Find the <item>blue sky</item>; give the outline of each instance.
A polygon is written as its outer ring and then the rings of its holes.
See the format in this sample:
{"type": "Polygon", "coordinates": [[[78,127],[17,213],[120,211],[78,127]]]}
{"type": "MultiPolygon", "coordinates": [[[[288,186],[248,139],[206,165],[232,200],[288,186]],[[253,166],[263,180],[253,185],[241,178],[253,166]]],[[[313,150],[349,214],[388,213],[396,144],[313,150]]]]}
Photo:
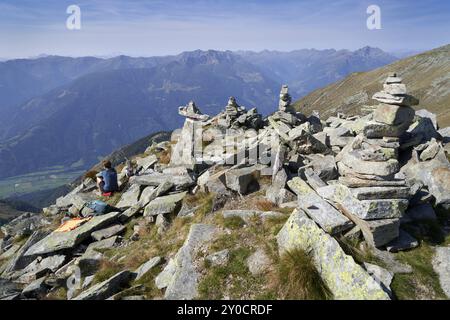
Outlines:
{"type": "Polygon", "coordinates": [[[102,0],[96,1],[76,0],[0,0],[0,58],[11,58],[35,56],[41,54],[54,54],[72,56],[94,55],[98,56],[124,54],[136,56],[175,54],[186,50],[205,49],[232,50],[277,50],[286,51],[304,48],[315,48],[356,49],[366,45],[375,46],[387,51],[420,51],[450,43],[450,1],[422,0],[392,0],[388,1],[370,0],[341,0],[335,1],[313,0],[286,0],[282,1],[256,0],[198,0],[182,1],[102,0]],[[81,30],[67,30],[66,25],[66,7],[76,3],[81,9],[81,30]],[[366,26],[367,15],[366,10],[373,3],[381,8],[381,30],[368,30],[366,26]]]}

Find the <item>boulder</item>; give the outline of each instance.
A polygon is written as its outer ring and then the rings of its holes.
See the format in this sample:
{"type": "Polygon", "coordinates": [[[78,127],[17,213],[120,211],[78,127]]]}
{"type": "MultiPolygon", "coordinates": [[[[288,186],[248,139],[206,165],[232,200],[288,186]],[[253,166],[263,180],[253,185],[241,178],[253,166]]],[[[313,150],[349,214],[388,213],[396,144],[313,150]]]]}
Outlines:
{"type": "Polygon", "coordinates": [[[366,161],[361,159],[360,153],[356,151],[352,151],[343,155],[342,160],[343,164],[355,171],[356,173],[368,175],[387,176],[393,175],[399,171],[399,162],[395,159],[390,159],[387,161],[382,162],[374,161],[366,161]]]}
{"type": "Polygon", "coordinates": [[[36,230],[51,223],[41,214],[35,213],[24,213],[1,227],[1,231],[6,235],[10,235],[16,237],[25,237],[30,235],[36,230]]]}
{"type": "Polygon", "coordinates": [[[449,299],[450,297],[450,247],[436,247],[435,254],[432,260],[433,270],[438,274],[439,278],[440,286],[449,299]]]}
{"type": "Polygon", "coordinates": [[[121,234],[126,228],[126,227],[120,224],[116,224],[107,228],[95,231],[91,234],[92,238],[93,238],[97,241],[98,241],[109,238],[113,236],[121,234]]]}
{"type": "Polygon", "coordinates": [[[36,298],[43,294],[47,291],[47,287],[45,283],[46,277],[42,277],[36,280],[35,280],[28,285],[23,289],[22,294],[23,295],[27,298],[36,298]]]}
{"type": "Polygon", "coordinates": [[[304,181],[297,177],[288,182],[288,186],[297,194],[299,208],[303,209],[308,215],[311,218],[324,230],[328,233],[335,234],[347,230],[353,226],[352,222],[321,197],[304,181]]]}
{"type": "Polygon", "coordinates": [[[118,273],[106,280],[93,286],[76,296],[73,300],[104,300],[119,292],[123,289],[128,286],[130,282],[134,280],[136,276],[136,274],[127,270],[118,273]]]}
{"type": "Polygon", "coordinates": [[[153,166],[158,160],[156,156],[154,155],[149,155],[149,156],[142,158],[136,158],[136,160],[137,166],[143,168],[140,170],[145,171],[153,166]]]}
{"type": "Polygon", "coordinates": [[[123,193],[121,198],[119,202],[115,205],[115,207],[120,208],[125,208],[130,207],[138,203],[139,198],[141,191],[141,186],[138,184],[132,184],[128,189],[127,191],[123,193]]]}
{"type": "Polygon", "coordinates": [[[400,125],[406,123],[411,123],[415,115],[415,111],[410,107],[399,106],[397,105],[380,104],[377,107],[375,111],[374,110],[373,120],[382,123],[389,125],[400,125]]]}
{"type": "Polygon", "coordinates": [[[246,259],[247,266],[251,274],[255,276],[263,274],[264,272],[268,270],[271,264],[271,261],[263,249],[259,248],[251,255],[246,259]]]}
{"type": "Polygon", "coordinates": [[[167,214],[174,213],[181,204],[182,200],[186,196],[187,192],[182,192],[180,193],[172,194],[165,196],[159,197],[153,200],[145,207],[144,212],[144,217],[151,216],[155,216],[161,214],[167,214]]]}
{"type": "Polygon", "coordinates": [[[152,258],[143,264],[137,269],[136,268],[135,272],[137,275],[135,280],[139,280],[141,278],[151,270],[157,266],[162,262],[162,258],[158,256],[152,258]]]}
{"type": "Polygon", "coordinates": [[[89,238],[93,232],[114,223],[118,218],[121,212],[112,212],[100,216],[96,216],[81,226],[71,231],[65,232],[53,232],[43,239],[33,245],[26,251],[25,256],[34,256],[46,254],[72,249],[83,241],[89,238]]]}
{"type": "Polygon", "coordinates": [[[351,188],[350,190],[352,194],[356,199],[361,200],[389,199],[408,199],[410,196],[409,192],[411,188],[407,187],[362,187],[358,188],[351,188]]]}
{"type": "Polygon", "coordinates": [[[171,182],[176,190],[185,190],[194,185],[195,183],[194,179],[189,175],[174,175],[158,173],[155,172],[151,174],[138,176],[134,176],[130,178],[130,184],[136,183],[145,186],[157,186],[168,181],[171,182]]]}
{"type": "Polygon", "coordinates": [[[21,283],[29,283],[51,272],[56,272],[64,263],[67,257],[63,255],[53,255],[55,256],[50,256],[43,259],[40,256],[36,259],[25,268],[15,273],[16,276],[19,276],[17,281],[21,283]]]}
{"type": "Polygon", "coordinates": [[[94,242],[90,244],[89,245],[86,250],[86,252],[90,251],[99,250],[109,249],[112,248],[120,242],[120,237],[118,236],[114,236],[103,240],[94,242]]]}
{"type": "Polygon", "coordinates": [[[300,248],[312,254],[313,261],[324,282],[332,292],[334,299],[343,300],[387,300],[389,297],[378,283],[359,265],[355,262],[351,256],[345,254],[336,240],[325,232],[315,224],[313,220],[309,219],[305,213],[299,210],[294,210],[290,217],[277,236],[277,241],[280,253],[293,249],[300,248]]]}
{"type": "Polygon", "coordinates": [[[364,261],[363,265],[367,272],[381,285],[385,292],[391,296],[392,296],[392,292],[390,288],[390,283],[391,285],[394,275],[395,274],[379,266],[365,262],[364,261]]]}
{"type": "Polygon", "coordinates": [[[409,201],[406,199],[385,199],[363,200],[359,200],[355,198],[349,188],[340,184],[332,185],[320,188],[317,191],[321,196],[333,202],[347,212],[361,219],[368,220],[394,218],[400,218],[408,206],[409,201]]]}
{"type": "Polygon", "coordinates": [[[194,263],[195,256],[199,249],[211,242],[218,230],[214,226],[205,224],[193,224],[187,237],[183,245],[179,250],[173,259],[170,260],[168,264],[160,274],[156,277],[155,282],[158,288],[162,288],[166,287],[164,298],[171,300],[190,300],[196,298],[198,294],[197,290],[198,280],[200,275],[194,263]]]}
{"type": "Polygon", "coordinates": [[[241,194],[246,194],[249,190],[250,184],[255,183],[257,179],[259,172],[255,167],[247,167],[245,168],[229,170],[225,174],[226,187],[241,194]]]}

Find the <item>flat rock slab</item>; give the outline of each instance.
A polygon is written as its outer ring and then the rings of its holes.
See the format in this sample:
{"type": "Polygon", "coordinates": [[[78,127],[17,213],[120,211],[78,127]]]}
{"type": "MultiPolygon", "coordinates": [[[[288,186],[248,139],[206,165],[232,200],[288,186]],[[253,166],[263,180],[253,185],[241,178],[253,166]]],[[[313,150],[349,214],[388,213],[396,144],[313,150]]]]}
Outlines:
{"type": "Polygon", "coordinates": [[[354,197],[350,189],[343,185],[335,184],[319,188],[317,191],[321,196],[338,204],[345,210],[355,216],[361,219],[368,220],[380,219],[399,218],[402,216],[408,205],[409,201],[406,199],[388,199],[366,200],[359,200],[354,197]]]}
{"type": "Polygon", "coordinates": [[[399,162],[395,159],[390,159],[386,161],[366,161],[361,159],[356,151],[352,151],[354,152],[345,153],[342,158],[342,162],[348,167],[358,173],[362,174],[382,176],[387,176],[395,174],[399,171],[399,162]]]}
{"type": "Polygon", "coordinates": [[[297,177],[288,182],[288,186],[297,194],[298,200],[298,206],[302,209],[324,230],[328,233],[333,234],[344,231],[352,227],[353,223],[330,204],[321,197],[304,181],[297,177]]]}
{"type": "Polygon", "coordinates": [[[190,175],[179,175],[181,176],[167,174],[155,173],[146,175],[136,176],[130,178],[130,183],[134,183],[146,186],[158,186],[163,183],[169,181],[173,184],[176,190],[184,190],[195,184],[195,182],[190,175]]]}
{"type": "Polygon", "coordinates": [[[361,266],[356,263],[351,256],[346,255],[336,240],[321,229],[303,212],[299,210],[294,210],[290,217],[277,236],[277,241],[281,255],[284,251],[300,248],[312,254],[314,263],[322,278],[333,294],[334,299],[343,300],[387,300],[390,298],[383,289],[361,266]]]}
{"type": "Polygon", "coordinates": [[[86,252],[91,251],[101,250],[105,249],[109,249],[113,247],[118,243],[120,242],[120,237],[118,236],[113,236],[106,239],[99,241],[94,242],[89,245],[86,250],[86,252]]]}
{"type": "Polygon", "coordinates": [[[184,197],[186,196],[187,192],[182,192],[180,193],[172,194],[165,196],[159,197],[153,200],[145,207],[144,212],[144,216],[153,216],[161,214],[169,214],[175,212],[177,208],[181,203],[184,197]]]}
{"type": "Polygon", "coordinates": [[[374,121],[367,121],[364,125],[363,132],[365,137],[370,138],[396,137],[400,137],[409,127],[409,123],[402,124],[398,125],[389,125],[382,123],[374,121]]]}
{"type": "Polygon", "coordinates": [[[159,265],[162,261],[162,258],[158,256],[152,258],[143,264],[137,269],[135,271],[136,275],[137,273],[136,280],[138,280],[141,278],[152,269],[159,265]]]}
{"type": "Polygon", "coordinates": [[[282,217],[285,215],[283,213],[272,211],[249,210],[224,210],[223,212],[223,216],[225,219],[234,217],[238,217],[242,219],[246,222],[250,222],[252,218],[258,218],[264,221],[264,220],[272,218],[277,218],[282,217]]]}
{"type": "Polygon", "coordinates": [[[204,224],[193,224],[187,237],[183,245],[179,250],[173,259],[172,258],[164,269],[155,279],[156,286],[160,289],[166,287],[164,299],[173,300],[190,300],[196,298],[198,294],[197,290],[198,280],[200,276],[194,263],[195,255],[198,250],[203,246],[208,244],[214,237],[218,230],[215,226],[204,224]]]}
{"type": "Polygon", "coordinates": [[[437,247],[432,261],[433,267],[435,271],[438,275],[440,284],[442,289],[449,299],[450,297],[450,247],[437,247]]]}
{"type": "Polygon", "coordinates": [[[109,225],[117,220],[121,212],[112,212],[99,216],[95,216],[89,221],[74,230],[66,232],[54,232],[32,246],[26,251],[25,256],[42,255],[73,248],[80,243],[90,237],[91,233],[95,231],[109,225]]]}
{"type": "Polygon", "coordinates": [[[240,194],[244,194],[248,192],[248,188],[251,183],[256,181],[257,175],[260,172],[254,167],[248,167],[246,168],[236,169],[230,170],[225,173],[225,179],[227,188],[240,193],[240,194]]]}
{"type": "Polygon", "coordinates": [[[387,270],[377,265],[372,264],[364,262],[363,265],[366,270],[382,287],[385,291],[387,293],[391,296],[392,292],[390,288],[394,275],[394,273],[387,270]]]}
{"type": "Polygon", "coordinates": [[[350,190],[354,197],[359,200],[365,200],[386,199],[408,199],[410,195],[409,196],[410,187],[362,187],[360,188],[351,188],[350,190]]]}
{"type": "Polygon", "coordinates": [[[141,188],[143,188],[138,184],[132,184],[128,189],[122,196],[120,200],[116,205],[115,207],[119,208],[123,208],[130,207],[136,204],[137,203],[141,192],[141,188]]]}
{"type": "Polygon", "coordinates": [[[404,179],[388,180],[377,180],[363,179],[356,177],[341,176],[338,180],[339,182],[348,187],[356,188],[363,187],[385,187],[389,186],[396,187],[403,187],[407,184],[406,183],[404,179]]]}
{"type": "Polygon", "coordinates": [[[99,283],[84,291],[72,300],[104,300],[115,294],[119,292],[126,287],[127,287],[130,282],[133,281],[136,276],[136,274],[127,270],[118,273],[103,282],[99,283]]]}
{"type": "Polygon", "coordinates": [[[92,238],[93,238],[97,241],[98,241],[109,238],[113,236],[121,234],[126,228],[126,227],[120,224],[116,224],[107,228],[95,231],[91,234],[92,238]]]}

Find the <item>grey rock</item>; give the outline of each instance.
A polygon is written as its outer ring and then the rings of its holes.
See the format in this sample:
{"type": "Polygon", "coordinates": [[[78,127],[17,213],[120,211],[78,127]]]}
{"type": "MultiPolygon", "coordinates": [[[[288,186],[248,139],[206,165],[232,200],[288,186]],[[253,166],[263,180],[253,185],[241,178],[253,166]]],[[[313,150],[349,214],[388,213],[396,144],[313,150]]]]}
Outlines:
{"type": "Polygon", "coordinates": [[[345,165],[353,170],[358,173],[362,174],[384,176],[388,176],[397,173],[399,170],[399,162],[395,159],[391,159],[385,162],[367,161],[362,160],[359,153],[355,151],[343,154],[342,161],[345,165]]]}
{"type": "Polygon", "coordinates": [[[414,118],[415,114],[414,109],[408,107],[393,105],[383,104],[379,104],[376,109],[373,116],[373,120],[382,123],[389,125],[398,125],[406,123],[410,124],[414,118]]]}
{"type": "Polygon", "coordinates": [[[389,299],[388,295],[384,292],[382,288],[368,273],[349,256],[345,254],[336,240],[321,229],[303,212],[295,209],[277,236],[277,242],[281,254],[288,250],[299,248],[311,253],[316,267],[322,278],[333,294],[334,299],[365,300],[385,300],[389,299]]]}
{"type": "Polygon", "coordinates": [[[113,248],[114,246],[120,242],[120,237],[118,236],[113,236],[106,239],[99,241],[94,242],[90,244],[89,245],[86,250],[86,252],[91,251],[101,250],[113,248]]]}
{"type": "Polygon", "coordinates": [[[165,293],[165,299],[174,300],[194,299],[198,294],[197,290],[198,280],[200,276],[194,263],[195,255],[201,247],[207,245],[214,237],[217,231],[215,226],[204,224],[193,224],[187,237],[183,245],[179,250],[173,259],[170,260],[168,264],[160,274],[156,277],[155,282],[158,288],[167,287],[165,293]]]}
{"type": "Polygon", "coordinates": [[[247,167],[245,168],[229,170],[225,174],[226,187],[241,194],[246,194],[249,190],[249,185],[255,182],[259,171],[254,167],[247,167]]]}
{"type": "Polygon", "coordinates": [[[17,244],[13,244],[10,248],[0,255],[0,260],[6,260],[10,258],[16,254],[16,253],[21,247],[21,245],[17,244]]]}
{"type": "Polygon", "coordinates": [[[411,96],[406,94],[402,95],[395,95],[387,93],[387,92],[382,91],[374,94],[372,98],[373,99],[386,104],[393,104],[407,106],[414,106],[418,104],[419,100],[411,96]]]}
{"type": "Polygon", "coordinates": [[[157,186],[168,181],[172,183],[176,190],[185,190],[194,185],[196,183],[190,175],[185,175],[177,176],[168,174],[156,173],[156,172],[151,174],[138,176],[134,176],[129,179],[131,184],[135,183],[146,186],[157,186]]]}
{"type": "Polygon", "coordinates": [[[185,191],[180,193],[172,194],[165,196],[159,197],[153,200],[145,207],[144,212],[144,217],[151,216],[155,216],[161,214],[167,214],[174,213],[180,206],[183,199],[187,194],[185,191]]]}
{"type": "Polygon", "coordinates": [[[266,254],[263,249],[260,248],[253,253],[253,254],[248,257],[246,262],[250,272],[254,276],[262,274],[270,268],[271,262],[270,258],[266,254]]]}
{"type": "Polygon", "coordinates": [[[47,287],[45,284],[46,277],[42,277],[32,282],[23,289],[22,293],[25,297],[30,298],[36,298],[45,293],[47,289],[47,287]]]}
{"type": "Polygon", "coordinates": [[[184,166],[193,169],[196,163],[196,156],[201,155],[202,147],[202,122],[187,118],[181,131],[180,138],[172,151],[170,163],[173,166],[184,166]]]}
{"type": "Polygon", "coordinates": [[[141,191],[141,186],[138,184],[132,184],[127,191],[123,193],[121,198],[119,202],[117,203],[115,207],[120,208],[125,208],[130,207],[134,205],[138,202],[141,191]]]}
{"type": "Polygon", "coordinates": [[[228,249],[224,249],[224,250],[219,251],[209,255],[205,257],[205,260],[209,262],[212,266],[223,266],[227,264],[229,260],[230,254],[229,250],[228,249]]]}
{"type": "Polygon", "coordinates": [[[391,252],[395,252],[407,250],[415,248],[419,246],[419,244],[417,240],[404,230],[400,229],[399,236],[394,240],[387,244],[386,247],[387,251],[391,252]]]}
{"type": "Polygon", "coordinates": [[[10,235],[16,237],[22,237],[31,235],[37,229],[51,223],[41,214],[35,213],[25,213],[12,220],[0,228],[2,232],[6,235],[10,235]]]}
{"type": "Polygon", "coordinates": [[[51,272],[56,272],[64,263],[67,257],[63,255],[53,255],[55,256],[50,256],[43,259],[39,257],[22,270],[15,273],[19,277],[17,281],[21,283],[29,283],[51,272]]]}
{"type": "Polygon", "coordinates": [[[158,160],[156,156],[154,155],[149,155],[149,156],[142,158],[137,158],[136,160],[137,166],[143,168],[140,170],[145,171],[153,166],[158,160]]]}
{"type": "Polygon", "coordinates": [[[436,247],[435,254],[432,261],[433,267],[435,271],[438,275],[440,284],[442,289],[449,299],[450,297],[450,247],[436,247]]]}
{"type": "Polygon", "coordinates": [[[92,232],[107,226],[113,223],[118,219],[120,212],[112,212],[100,216],[96,216],[84,224],[74,230],[66,232],[53,232],[45,238],[31,246],[26,252],[24,256],[33,256],[52,253],[64,250],[72,249],[83,241],[89,238],[92,232]]]}
{"type": "Polygon", "coordinates": [[[282,213],[273,211],[269,211],[249,210],[224,210],[222,214],[225,219],[231,218],[234,217],[238,217],[248,223],[249,222],[253,219],[258,218],[262,220],[263,221],[267,219],[274,218],[283,217],[284,215],[282,213]]]}
{"type": "Polygon", "coordinates": [[[297,194],[298,200],[298,206],[304,210],[320,227],[328,233],[333,234],[347,230],[353,226],[352,222],[321,197],[304,181],[297,177],[288,182],[288,186],[297,194]]]}
{"type": "Polygon", "coordinates": [[[374,121],[368,121],[364,124],[363,131],[364,135],[368,138],[396,137],[400,137],[403,133],[407,131],[409,123],[405,123],[398,125],[389,125],[382,123],[374,121]]]}
{"type": "Polygon", "coordinates": [[[92,238],[93,238],[97,241],[98,241],[109,238],[113,236],[121,234],[126,228],[126,227],[120,224],[116,224],[107,228],[95,231],[91,234],[92,238]]]}
{"type": "Polygon", "coordinates": [[[392,292],[390,288],[394,275],[393,273],[379,266],[365,262],[363,264],[364,267],[367,271],[382,287],[389,296],[392,296],[392,292]]]}
{"type": "Polygon", "coordinates": [[[157,227],[157,233],[160,235],[162,235],[168,228],[170,224],[166,217],[162,214],[160,214],[156,216],[155,226],[157,227]]]}
{"type": "Polygon", "coordinates": [[[409,196],[410,187],[361,187],[359,188],[351,188],[350,190],[352,194],[356,199],[361,200],[387,199],[408,199],[410,195],[409,196]]]}
{"type": "Polygon", "coordinates": [[[98,269],[103,259],[103,254],[97,251],[93,250],[87,250],[82,256],[78,258],[76,263],[80,269],[81,273],[81,275],[85,276],[88,275],[93,275],[98,269]]]}
{"type": "Polygon", "coordinates": [[[162,258],[158,256],[152,258],[143,264],[137,269],[136,268],[135,272],[137,275],[135,280],[139,280],[141,278],[151,270],[157,266],[162,262],[162,258]]]}
{"type": "Polygon", "coordinates": [[[135,279],[136,274],[127,270],[119,272],[110,278],[102,282],[95,285],[84,291],[74,298],[72,300],[104,300],[115,294],[119,292],[128,285],[131,281],[135,279]]]}
{"type": "Polygon", "coordinates": [[[427,147],[421,152],[420,156],[420,160],[423,161],[427,161],[433,159],[438,153],[441,147],[439,143],[438,144],[435,138],[433,138],[429,143],[427,147]]]}
{"type": "Polygon", "coordinates": [[[337,178],[338,173],[334,156],[330,155],[325,156],[318,154],[319,155],[314,155],[312,159],[314,159],[309,163],[315,173],[325,182],[337,178]]]}

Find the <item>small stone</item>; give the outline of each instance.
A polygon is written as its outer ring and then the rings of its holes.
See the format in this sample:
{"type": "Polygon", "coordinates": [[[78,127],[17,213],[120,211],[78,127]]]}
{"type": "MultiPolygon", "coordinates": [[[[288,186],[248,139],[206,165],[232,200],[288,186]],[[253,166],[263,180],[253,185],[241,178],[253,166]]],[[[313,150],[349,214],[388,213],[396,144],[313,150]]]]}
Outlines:
{"type": "Polygon", "coordinates": [[[225,249],[214,253],[207,256],[206,256],[205,260],[213,266],[223,266],[227,264],[229,260],[229,250],[227,249],[225,249]]]}
{"type": "Polygon", "coordinates": [[[253,253],[253,254],[248,257],[247,261],[247,265],[251,274],[255,276],[258,275],[262,274],[266,271],[267,271],[271,264],[271,260],[270,259],[264,251],[264,250],[260,248],[253,253]]]}
{"type": "Polygon", "coordinates": [[[432,260],[432,264],[435,271],[438,275],[440,284],[442,289],[449,299],[450,297],[450,247],[436,247],[435,254],[432,260]]]}

